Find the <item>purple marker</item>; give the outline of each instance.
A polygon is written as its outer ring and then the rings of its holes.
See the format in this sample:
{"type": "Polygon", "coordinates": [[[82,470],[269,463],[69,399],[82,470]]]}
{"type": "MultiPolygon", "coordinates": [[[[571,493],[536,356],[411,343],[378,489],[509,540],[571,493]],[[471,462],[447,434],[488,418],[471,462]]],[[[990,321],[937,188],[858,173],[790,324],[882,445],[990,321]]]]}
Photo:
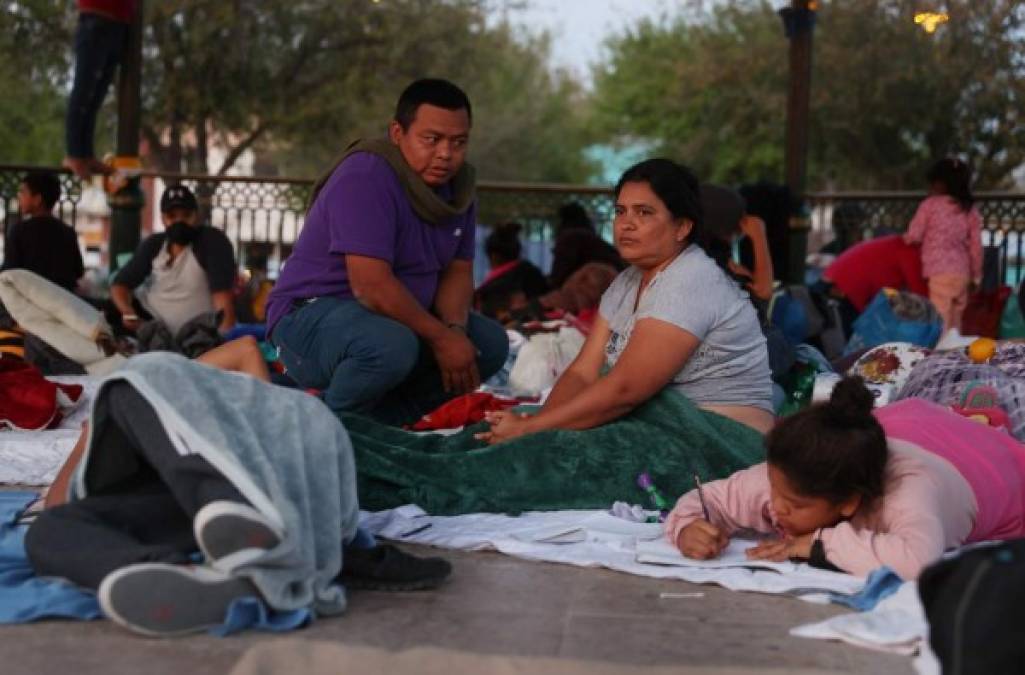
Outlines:
{"type": "Polygon", "coordinates": [[[669,511],[670,505],[669,503],[654,484],[650,476],[646,471],[637,476],[637,485],[648,494],[651,501],[655,507],[660,513],[659,521],[663,522],[667,516],[669,511]]]}

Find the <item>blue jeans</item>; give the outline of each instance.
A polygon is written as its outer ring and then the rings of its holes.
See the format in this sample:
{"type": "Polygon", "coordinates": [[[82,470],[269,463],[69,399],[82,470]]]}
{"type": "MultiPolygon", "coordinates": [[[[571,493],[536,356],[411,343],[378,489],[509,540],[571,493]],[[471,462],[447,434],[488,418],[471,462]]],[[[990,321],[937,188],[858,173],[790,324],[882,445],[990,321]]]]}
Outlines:
{"type": "MultiPolygon", "coordinates": [[[[358,412],[395,426],[412,423],[456,395],[444,391],[440,372],[431,349],[405,325],[367,309],[354,300],[322,297],[294,309],[276,324],[271,338],[289,375],[303,386],[322,390],[325,403],[335,412],[358,412]]],[[[508,339],[502,325],[471,312],[466,333],[478,350],[477,364],[482,382],[502,368],[508,352],[508,339]]]]}
{"type": "Polygon", "coordinates": [[[116,68],[120,62],[128,37],[128,24],[111,20],[90,12],[80,13],[74,44],[75,60],[74,81],[68,104],[65,127],[67,156],[86,159],[95,156],[93,138],[98,112],[113,80],[116,68]]]}

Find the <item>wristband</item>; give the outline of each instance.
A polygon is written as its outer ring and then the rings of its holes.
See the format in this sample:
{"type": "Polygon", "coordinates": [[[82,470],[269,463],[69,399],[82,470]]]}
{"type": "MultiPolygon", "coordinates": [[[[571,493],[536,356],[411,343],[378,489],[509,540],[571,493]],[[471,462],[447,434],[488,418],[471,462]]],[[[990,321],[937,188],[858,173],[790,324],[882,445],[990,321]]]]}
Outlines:
{"type": "Polygon", "coordinates": [[[457,329],[466,335],[467,331],[466,326],[462,324],[454,322],[446,323],[446,327],[450,329],[457,329]]]}

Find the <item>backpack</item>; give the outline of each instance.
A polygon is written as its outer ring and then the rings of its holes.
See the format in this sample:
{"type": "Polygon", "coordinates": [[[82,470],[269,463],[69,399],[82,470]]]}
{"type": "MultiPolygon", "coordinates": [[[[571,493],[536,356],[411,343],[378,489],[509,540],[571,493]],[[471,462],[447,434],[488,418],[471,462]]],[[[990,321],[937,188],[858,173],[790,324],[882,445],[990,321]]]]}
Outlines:
{"type": "Polygon", "coordinates": [[[805,286],[795,285],[777,290],[770,301],[767,313],[770,321],[779,329],[790,343],[795,347],[803,343],[810,343],[818,349],[830,360],[841,356],[847,340],[845,335],[837,301],[820,292],[805,286]]]}
{"type": "Polygon", "coordinates": [[[972,549],[954,558],[941,561],[927,568],[919,578],[919,591],[930,627],[930,646],[942,664],[944,675],[957,675],[1021,673],[1025,667],[1025,539],[972,549]]]}

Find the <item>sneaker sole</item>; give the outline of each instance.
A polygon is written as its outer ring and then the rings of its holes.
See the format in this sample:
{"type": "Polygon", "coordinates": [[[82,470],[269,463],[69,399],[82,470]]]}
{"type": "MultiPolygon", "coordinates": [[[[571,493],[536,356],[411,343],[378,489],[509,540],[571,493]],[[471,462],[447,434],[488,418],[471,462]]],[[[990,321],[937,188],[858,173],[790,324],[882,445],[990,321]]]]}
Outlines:
{"type": "Polygon", "coordinates": [[[213,576],[205,580],[195,568],[158,563],[143,563],[119,569],[105,577],[98,590],[98,598],[105,615],[115,622],[134,632],[151,637],[170,637],[203,631],[223,624],[231,601],[244,597],[260,597],[252,583],[242,578],[213,576]]]}
{"type": "Polygon", "coordinates": [[[194,521],[194,534],[202,552],[210,565],[220,570],[229,571],[251,562],[278,546],[282,540],[282,536],[265,522],[258,514],[252,517],[229,506],[214,503],[200,510],[194,521]]]}

